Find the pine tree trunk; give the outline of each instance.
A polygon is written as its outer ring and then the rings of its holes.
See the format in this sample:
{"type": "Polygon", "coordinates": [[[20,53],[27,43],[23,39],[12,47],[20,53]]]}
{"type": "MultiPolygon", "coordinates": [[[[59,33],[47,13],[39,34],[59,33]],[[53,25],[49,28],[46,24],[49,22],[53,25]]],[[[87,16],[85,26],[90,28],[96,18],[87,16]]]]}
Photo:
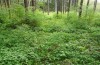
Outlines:
{"type": "Polygon", "coordinates": [[[31,0],[32,6],[32,8],[33,12],[35,8],[34,9],[35,5],[35,1],[33,0],[31,0]]]}
{"type": "Polygon", "coordinates": [[[45,11],[45,0],[43,0],[43,5],[44,3],[43,10],[43,14],[45,11]]]}
{"type": "Polygon", "coordinates": [[[79,0],[76,0],[76,13],[78,9],[78,4],[79,0]]]}
{"type": "Polygon", "coordinates": [[[18,3],[19,5],[19,0],[17,1],[18,3]]]}
{"type": "Polygon", "coordinates": [[[82,13],[82,12],[83,0],[80,1],[79,13],[79,19],[81,17],[82,13]]]}
{"type": "Polygon", "coordinates": [[[11,18],[11,13],[9,7],[10,9],[10,0],[6,0],[8,9],[9,14],[9,18],[11,18]]]}
{"type": "Polygon", "coordinates": [[[87,15],[88,9],[90,0],[87,1],[86,12],[86,17],[87,15]]]}
{"type": "Polygon", "coordinates": [[[37,2],[38,1],[34,0],[35,2],[35,11],[37,7],[37,2]]]}
{"type": "Polygon", "coordinates": [[[95,0],[94,3],[94,13],[96,11],[97,1],[98,0],[95,0]]]}
{"type": "Polygon", "coordinates": [[[48,16],[49,14],[49,9],[50,3],[49,5],[50,1],[51,0],[47,0],[48,8],[48,16]]]}
{"type": "Polygon", "coordinates": [[[0,7],[2,7],[2,0],[0,0],[0,7]]]}
{"type": "Polygon", "coordinates": [[[28,11],[28,0],[24,0],[25,11],[28,11]]]}
{"type": "Polygon", "coordinates": [[[57,0],[57,16],[59,12],[58,10],[59,6],[58,7],[59,3],[58,5],[59,1],[57,0]]]}
{"type": "Polygon", "coordinates": [[[64,12],[65,8],[65,2],[64,4],[65,0],[62,0],[62,9],[63,15],[65,11],[64,12]]]}
{"type": "Polygon", "coordinates": [[[7,2],[7,7],[10,8],[10,0],[6,0],[7,2]]]}
{"type": "Polygon", "coordinates": [[[69,16],[70,8],[71,0],[68,0],[68,14],[69,16]]]}
{"type": "Polygon", "coordinates": [[[57,0],[55,0],[55,12],[57,12],[57,0]]]}
{"type": "Polygon", "coordinates": [[[3,0],[5,7],[7,7],[7,5],[6,0],[3,0]]]}

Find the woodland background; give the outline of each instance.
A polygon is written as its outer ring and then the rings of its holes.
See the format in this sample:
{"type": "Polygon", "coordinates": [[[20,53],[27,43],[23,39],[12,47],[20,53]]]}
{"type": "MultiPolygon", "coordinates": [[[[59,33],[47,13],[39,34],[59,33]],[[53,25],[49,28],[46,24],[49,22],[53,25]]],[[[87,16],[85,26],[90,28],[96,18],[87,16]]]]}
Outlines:
{"type": "Polygon", "coordinates": [[[0,65],[100,65],[100,0],[0,0],[0,65]]]}

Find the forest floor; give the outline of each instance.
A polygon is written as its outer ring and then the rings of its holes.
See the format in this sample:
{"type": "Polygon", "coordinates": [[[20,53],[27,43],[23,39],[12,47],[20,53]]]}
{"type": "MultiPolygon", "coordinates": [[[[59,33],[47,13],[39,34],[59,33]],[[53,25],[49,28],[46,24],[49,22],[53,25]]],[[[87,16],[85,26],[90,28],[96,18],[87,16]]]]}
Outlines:
{"type": "Polygon", "coordinates": [[[44,16],[40,15],[37,18],[37,14],[34,19],[32,19],[34,17],[28,17],[32,20],[28,20],[28,22],[23,22],[19,25],[20,24],[10,23],[11,24],[3,23],[5,24],[0,23],[0,65],[99,65],[100,63],[100,19],[98,16],[92,19],[92,17],[87,18],[87,19],[83,17],[84,18],[79,19],[75,16],[74,15],[67,17],[65,16],[67,15],[58,15],[60,16],[52,15],[47,16],[49,15],[44,16]],[[38,26],[33,27],[34,24],[38,26]]]}

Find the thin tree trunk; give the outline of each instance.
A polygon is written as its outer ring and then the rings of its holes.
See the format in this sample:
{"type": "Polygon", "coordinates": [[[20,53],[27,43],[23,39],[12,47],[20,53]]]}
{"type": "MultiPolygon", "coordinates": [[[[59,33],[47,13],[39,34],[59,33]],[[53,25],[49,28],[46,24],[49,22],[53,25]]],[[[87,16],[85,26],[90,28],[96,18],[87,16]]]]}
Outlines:
{"type": "Polygon", "coordinates": [[[3,1],[5,6],[6,8],[7,6],[6,0],[3,1]]]}
{"type": "Polygon", "coordinates": [[[7,1],[7,5],[9,14],[9,18],[11,18],[11,13],[9,7],[10,9],[10,0],[5,0],[7,1]]]}
{"type": "Polygon", "coordinates": [[[25,12],[29,11],[28,10],[28,0],[24,0],[25,12]]]}
{"type": "Polygon", "coordinates": [[[49,5],[50,1],[49,3],[50,0],[47,0],[48,8],[48,16],[49,14],[49,9],[50,3],[49,5]]]}
{"type": "Polygon", "coordinates": [[[90,0],[87,1],[86,12],[86,17],[87,15],[88,9],[90,0]]]}
{"type": "Polygon", "coordinates": [[[35,0],[35,11],[37,7],[37,1],[35,0]]]}
{"type": "Polygon", "coordinates": [[[94,12],[95,14],[97,4],[97,0],[95,0],[94,3],[94,12]]]}
{"type": "Polygon", "coordinates": [[[57,0],[55,0],[55,12],[57,12],[57,0]]]}
{"type": "Polygon", "coordinates": [[[33,0],[31,0],[32,6],[32,8],[33,12],[35,8],[34,9],[35,5],[35,1],[33,0]]]}
{"type": "Polygon", "coordinates": [[[2,0],[0,0],[0,5],[2,9],[2,0]]]}
{"type": "Polygon", "coordinates": [[[57,15],[58,15],[60,7],[58,6],[60,5],[59,2],[60,4],[59,0],[57,0],[57,15]]]}
{"type": "Polygon", "coordinates": [[[64,0],[64,12],[65,14],[66,6],[66,0],[64,0]]]}
{"type": "Polygon", "coordinates": [[[79,0],[76,0],[76,13],[78,9],[79,0]]]}
{"type": "Polygon", "coordinates": [[[18,3],[19,5],[19,0],[17,1],[18,3]]]}
{"type": "Polygon", "coordinates": [[[69,16],[70,8],[71,0],[68,0],[68,14],[69,16]]]}
{"type": "Polygon", "coordinates": [[[64,0],[62,0],[62,11],[64,15],[64,9],[65,11],[64,7],[65,8],[64,0]]]}
{"type": "Polygon", "coordinates": [[[45,0],[43,0],[43,5],[44,3],[43,8],[43,14],[45,11],[45,0]]]}
{"type": "Polygon", "coordinates": [[[83,0],[80,1],[79,13],[79,19],[81,17],[82,13],[82,12],[83,0]]]}
{"type": "Polygon", "coordinates": [[[10,5],[10,0],[6,0],[7,2],[7,6],[9,9],[10,5]]]}
{"type": "Polygon", "coordinates": [[[63,0],[61,0],[61,14],[63,11],[63,0]]]}

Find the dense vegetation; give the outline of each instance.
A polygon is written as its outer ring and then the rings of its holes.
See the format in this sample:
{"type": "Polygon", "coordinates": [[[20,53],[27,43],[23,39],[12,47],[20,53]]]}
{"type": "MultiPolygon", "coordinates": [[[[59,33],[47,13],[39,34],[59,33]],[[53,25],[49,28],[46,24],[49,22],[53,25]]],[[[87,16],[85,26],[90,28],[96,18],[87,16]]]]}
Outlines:
{"type": "Polygon", "coordinates": [[[89,11],[87,17],[84,12],[80,19],[78,16],[77,16],[75,11],[70,11],[70,15],[66,14],[68,13],[63,14],[61,13],[57,14],[53,12],[50,12],[48,16],[47,13],[42,13],[42,11],[38,9],[33,12],[31,9],[27,12],[25,12],[25,8],[21,5],[15,4],[8,9],[9,8],[1,8],[0,11],[0,65],[99,65],[100,63],[100,13],[94,13],[89,11]],[[9,9],[11,14],[10,16],[9,11],[9,9]]]}

